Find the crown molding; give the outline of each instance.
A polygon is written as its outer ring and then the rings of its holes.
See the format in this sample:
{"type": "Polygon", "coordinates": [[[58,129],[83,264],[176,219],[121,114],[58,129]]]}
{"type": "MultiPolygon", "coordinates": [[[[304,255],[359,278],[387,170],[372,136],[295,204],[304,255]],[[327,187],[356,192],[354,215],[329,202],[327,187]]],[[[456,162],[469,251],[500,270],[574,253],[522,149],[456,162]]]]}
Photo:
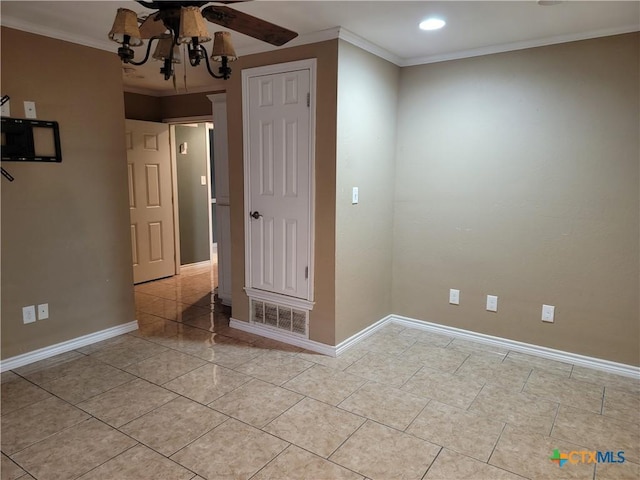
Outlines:
{"type": "Polygon", "coordinates": [[[311,44],[337,39],[341,39],[394,64],[400,66],[402,59],[398,56],[354,33],[342,27],[341,26],[302,35],[289,42],[284,46],[280,47],[274,47],[266,44],[247,49],[238,49],[238,56],[244,56],[282,49],[311,44]]]}
{"type": "Polygon", "coordinates": [[[390,62],[397,66],[401,66],[403,59],[400,57],[358,35],[344,28],[340,27],[339,30],[338,38],[381,58],[390,62]]]}
{"type": "Polygon", "coordinates": [[[115,43],[108,40],[100,41],[84,36],[71,34],[51,27],[39,25],[9,16],[2,15],[2,26],[11,28],[43,36],[102,50],[113,52],[115,43]]]}
{"type": "Polygon", "coordinates": [[[404,59],[398,64],[401,67],[414,66],[480,56],[545,46],[616,35],[635,32],[640,30],[640,25],[636,24],[627,26],[563,35],[526,41],[495,45],[437,55],[417,57],[404,59]]]}

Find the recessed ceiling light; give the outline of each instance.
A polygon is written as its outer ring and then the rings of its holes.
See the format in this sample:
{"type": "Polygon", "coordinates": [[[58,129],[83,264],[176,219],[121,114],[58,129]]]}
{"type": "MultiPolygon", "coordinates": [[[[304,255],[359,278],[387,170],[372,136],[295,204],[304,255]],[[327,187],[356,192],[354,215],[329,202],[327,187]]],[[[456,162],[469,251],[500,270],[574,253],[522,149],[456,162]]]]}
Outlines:
{"type": "Polygon", "coordinates": [[[437,30],[445,26],[446,22],[444,20],[436,18],[430,18],[423,21],[419,24],[419,28],[423,30],[437,30]]]}

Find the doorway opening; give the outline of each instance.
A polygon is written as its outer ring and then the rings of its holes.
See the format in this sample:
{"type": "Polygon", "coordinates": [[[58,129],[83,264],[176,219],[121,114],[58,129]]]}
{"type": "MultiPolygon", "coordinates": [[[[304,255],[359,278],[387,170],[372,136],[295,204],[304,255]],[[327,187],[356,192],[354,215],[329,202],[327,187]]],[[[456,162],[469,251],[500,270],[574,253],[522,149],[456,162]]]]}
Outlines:
{"type": "Polygon", "coordinates": [[[209,265],[212,275],[212,287],[214,292],[218,285],[218,260],[217,256],[215,172],[213,146],[213,124],[209,122],[192,122],[184,123],[172,122],[170,128],[175,182],[174,201],[175,205],[176,231],[177,272],[209,265]]]}
{"type": "MultiPolygon", "coordinates": [[[[212,139],[213,125],[209,118],[201,119],[177,119],[164,123],[127,120],[127,159],[128,163],[134,284],[138,285],[181,274],[187,275],[195,269],[200,272],[207,270],[211,272],[211,288],[209,293],[212,299],[218,284],[218,271],[216,221],[215,175],[212,139]],[[156,268],[162,263],[163,269],[156,268]]],[[[197,292],[175,292],[175,295],[190,295],[197,292]]]]}
{"type": "Polygon", "coordinates": [[[215,263],[216,251],[215,205],[216,201],[212,146],[211,142],[213,127],[211,123],[172,124],[171,131],[176,177],[178,231],[180,251],[180,267],[210,261],[215,263]]]}

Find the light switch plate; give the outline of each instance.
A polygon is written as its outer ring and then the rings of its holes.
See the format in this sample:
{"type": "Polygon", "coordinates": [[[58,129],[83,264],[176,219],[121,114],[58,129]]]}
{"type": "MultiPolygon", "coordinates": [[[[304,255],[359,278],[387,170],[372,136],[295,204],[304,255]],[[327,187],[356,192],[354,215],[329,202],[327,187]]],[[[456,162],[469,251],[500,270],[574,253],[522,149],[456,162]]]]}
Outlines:
{"type": "Polygon", "coordinates": [[[31,305],[32,306],[26,306],[22,308],[23,319],[23,323],[25,324],[32,323],[36,322],[36,315],[35,306],[31,305]]]}
{"type": "Polygon", "coordinates": [[[450,304],[455,305],[459,305],[460,299],[460,291],[457,289],[450,289],[449,302],[450,304]]]}
{"type": "Polygon", "coordinates": [[[498,297],[493,295],[487,295],[486,310],[488,311],[497,312],[498,306],[498,297]]]}
{"type": "Polygon", "coordinates": [[[359,202],[359,191],[358,187],[353,187],[352,194],[352,204],[358,204],[359,202]]]}
{"type": "Polygon", "coordinates": [[[201,176],[201,184],[202,186],[206,186],[207,184],[207,177],[205,176],[201,176]]]}

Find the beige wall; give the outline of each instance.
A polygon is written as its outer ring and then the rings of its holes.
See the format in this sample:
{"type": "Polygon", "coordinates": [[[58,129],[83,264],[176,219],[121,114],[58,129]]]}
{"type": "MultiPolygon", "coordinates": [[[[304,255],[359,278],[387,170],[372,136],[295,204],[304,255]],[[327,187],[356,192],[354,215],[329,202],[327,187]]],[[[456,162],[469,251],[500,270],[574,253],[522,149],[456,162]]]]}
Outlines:
{"type": "MultiPolygon", "coordinates": [[[[182,118],[202,116],[207,116],[212,118],[212,106],[211,102],[206,95],[223,92],[226,84],[221,84],[222,80],[212,80],[215,84],[211,91],[203,93],[197,93],[167,96],[165,97],[160,97],[160,103],[162,119],[182,118]]],[[[196,67],[200,69],[205,67],[196,67]]]]}
{"type": "Polygon", "coordinates": [[[38,119],[59,121],[63,162],[55,164],[3,162],[3,166],[16,178],[12,184],[2,179],[1,195],[2,211],[1,227],[2,359],[7,358],[135,320],[134,311],[131,263],[122,81],[119,58],[111,53],[9,29],[1,28],[2,93],[11,96],[12,117],[23,117],[22,101],[35,101],[38,119]],[[26,325],[22,323],[22,306],[49,303],[49,319],[26,325]]]}
{"type": "Polygon", "coordinates": [[[207,116],[212,117],[212,109],[211,102],[206,96],[215,93],[222,91],[213,89],[209,92],[203,93],[184,94],[159,97],[128,92],[124,92],[124,98],[126,118],[130,119],[161,122],[165,119],[184,118],[203,116],[207,116]]]}
{"type": "Polygon", "coordinates": [[[393,313],[525,342],[635,365],[640,364],[639,277],[639,34],[624,35],[402,69],[400,94],[396,178],[393,281],[393,313]],[[556,324],[543,324],[540,319],[542,303],[556,305],[556,324]],[[499,295],[499,312],[485,312],[485,295],[499,295]],[[461,289],[461,306],[448,306],[448,288],[461,289]]]}
{"type": "Polygon", "coordinates": [[[161,109],[160,98],[148,95],[126,92],[124,92],[124,98],[125,118],[129,119],[156,122],[161,122],[163,118],[161,109]]]}
{"type": "Polygon", "coordinates": [[[316,136],[316,199],[315,220],[316,224],[315,247],[315,305],[310,315],[309,335],[311,340],[333,345],[335,338],[335,201],[337,66],[338,40],[324,42],[242,57],[232,65],[234,73],[227,84],[227,91],[231,220],[232,266],[233,274],[232,285],[233,309],[232,314],[235,319],[245,321],[249,319],[248,299],[244,291],[244,206],[242,116],[242,100],[241,69],[312,58],[317,58],[317,113],[316,136]]]}
{"type": "Polygon", "coordinates": [[[344,41],[339,42],[338,61],[337,163],[336,202],[336,344],[391,313],[391,296],[394,175],[398,90],[400,68],[344,41]],[[359,187],[359,204],[352,205],[352,187],[359,187]]]}
{"type": "MultiPolygon", "coordinates": [[[[228,102],[234,319],[248,320],[248,303],[244,291],[244,223],[242,153],[241,69],[309,58],[318,58],[318,90],[316,148],[316,304],[310,318],[310,339],[333,345],[391,312],[489,334],[636,365],[639,361],[639,202],[640,198],[639,159],[639,34],[632,34],[402,69],[337,40],[244,57],[233,65],[235,73],[227,84],[228,102]],[[556,304],[556,324],[543,324],[540,320],[541,303],[556,304]],[[486,293],[500,296],[499,312],[490,314],[483,309],[486,293]],[[448,306],[448,288],[461,289],[461,306],[448,306]],[[352,186],[360,187],[360,205],[350,205],[352,186]]],[[[4,163],[17,181],[2,180],[2,359],[134,320],[124,145],[124,107],[119,59],[111,53],[2,28],[2,93],[11,95],[13,116],[21,116],[22,101],[35,100],[39,118],[60,121],[63,163],[53,165],[4,163]],[[23,326],[21,306],[49,302],[51,319],[23,326]],[[38,63],[31,62],[31,51],[45,52],[38,63]]],[[[187,99],[168,97],[161,103],[161,118],[211,114],[206,94],[193,94],[187,99]]]]}

